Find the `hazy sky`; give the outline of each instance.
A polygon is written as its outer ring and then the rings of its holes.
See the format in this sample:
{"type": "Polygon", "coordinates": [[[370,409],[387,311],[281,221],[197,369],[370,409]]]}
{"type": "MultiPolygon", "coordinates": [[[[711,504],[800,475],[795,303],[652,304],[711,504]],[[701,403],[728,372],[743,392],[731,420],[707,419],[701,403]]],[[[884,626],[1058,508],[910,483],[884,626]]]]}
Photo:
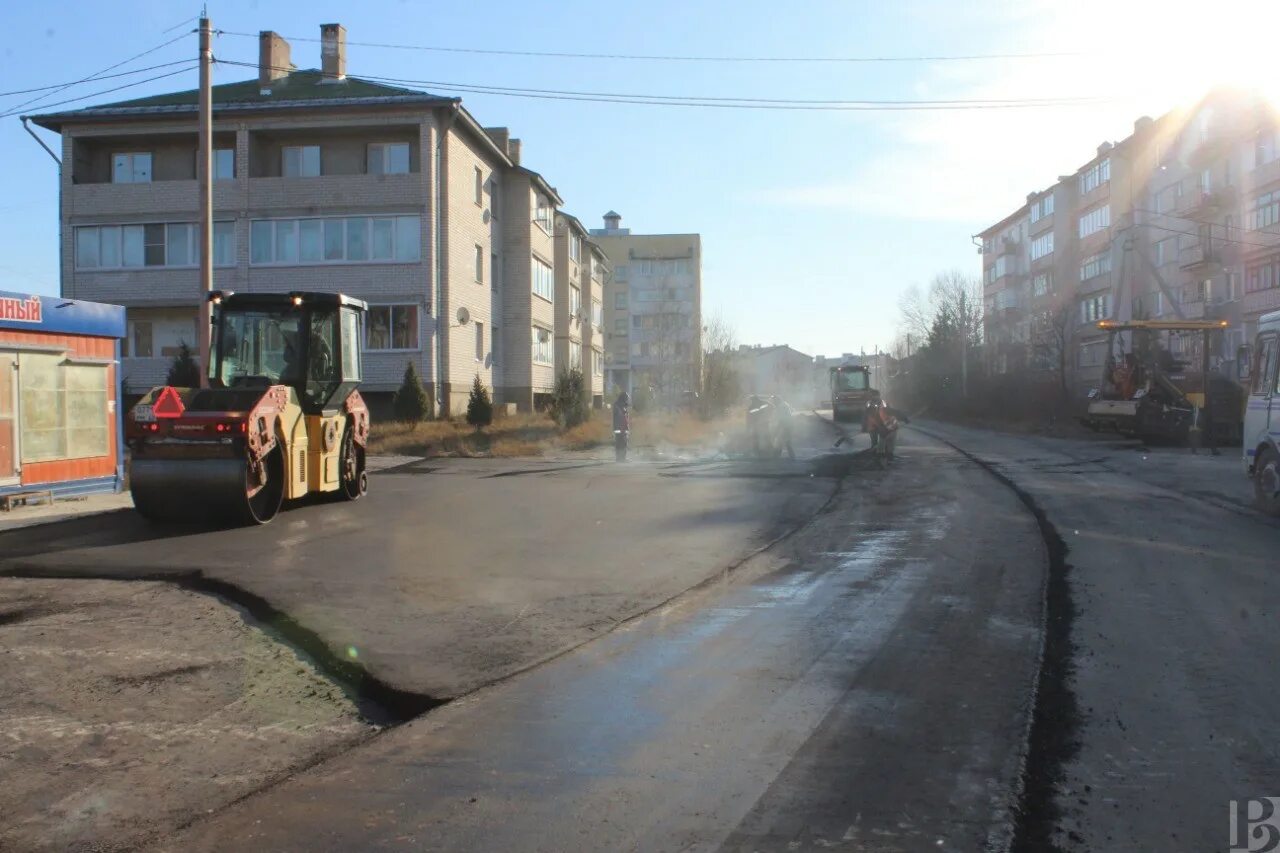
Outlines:
{"type": "MultiPolygon", "coordinates": [[[[888,346],[895,332],[898,293],[948,267],[981,272],[971,235],[1012,211],[1026,196],[1087,161],[1099,143],[1128,135],[1134,118],[1192,99],[1218,78],[1239,82],[1271,62],[1280,2],[1125,2],[1121,0],[954,2],[950,0],[753,2],[377,2],[211,0],[208,9],[216,29],[316,38],[321,22],[341,22],[352,42],[542,51],[682,55],[897,57],[1036,52],[1073,55],[1001,60],[838,63],[667,62],[498,56],[349,45],[347,72],[437,82],[422,88],[450,95],[449,82],[615,93],[799,99],[1004,99],[1106,97],[1102,103],[1035,108],[873,112],[769,111],[594,103],[464,93],[464,104],[484,125],[505,125],[524,141],[523,160],[558,188],[572,212],[593,228],[611,207],[637,232],[701,232],[704,246],[704,311],[727,317],[744,343],[788,343],[812,355],[888,346]]],[[[200,10],[197,3],[119,1],[114,3],[6,4],[0,13],[1,91],[76,80],[182,33],[164,32],[200,10]]],[[[57,293],[57,182],[55,165],[13,118],[1,119],[0,289],[57,293]]],[[[194,87],[193,72],[91,99],[78,106],[194,87]]],[[[216,57],[256,62],[256,39],[225,34],[215,41],[216,57]]],[[[194,34],[127,67],[150,65],[196,55],[194,34]]],[[[319,44],[294,41],[291,54],[297,67],[319,67],[319,44]]],[[[48,98],[51,103],[139,78],[83,85],[48,98]]],[[[252,78],[248,68],[217,67],[215,83],[252,78]]],[[[0,97],[2,112],[33,95],[0,97]]]]}

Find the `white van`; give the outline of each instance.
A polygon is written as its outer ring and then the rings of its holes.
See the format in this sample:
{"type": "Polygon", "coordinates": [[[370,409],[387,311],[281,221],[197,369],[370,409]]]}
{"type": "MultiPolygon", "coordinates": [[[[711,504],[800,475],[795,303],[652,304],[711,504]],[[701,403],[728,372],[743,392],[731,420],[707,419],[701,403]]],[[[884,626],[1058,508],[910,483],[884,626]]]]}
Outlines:
{"type": "Polygon", "coordinates": [[[1243,428],[1243,446],[1245,469],[1253,480],[1258,507],[1269,514],[1280,516],[1280,312],[1274,312],[1260,317],[1258,333],[1254,346],[1250,387],[1243,428]]]}

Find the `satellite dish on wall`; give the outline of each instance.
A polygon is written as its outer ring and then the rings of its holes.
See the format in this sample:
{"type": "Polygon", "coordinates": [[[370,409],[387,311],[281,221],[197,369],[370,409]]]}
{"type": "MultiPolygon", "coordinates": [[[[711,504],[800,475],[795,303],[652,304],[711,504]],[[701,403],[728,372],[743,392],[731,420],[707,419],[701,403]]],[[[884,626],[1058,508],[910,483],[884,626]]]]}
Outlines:
{"type": "Polygon", "coordinates": [[[459,325],[466,325],[470,320],[470,312],[465,306],[458,308],[456,315],[457,320],[459,325]]]}

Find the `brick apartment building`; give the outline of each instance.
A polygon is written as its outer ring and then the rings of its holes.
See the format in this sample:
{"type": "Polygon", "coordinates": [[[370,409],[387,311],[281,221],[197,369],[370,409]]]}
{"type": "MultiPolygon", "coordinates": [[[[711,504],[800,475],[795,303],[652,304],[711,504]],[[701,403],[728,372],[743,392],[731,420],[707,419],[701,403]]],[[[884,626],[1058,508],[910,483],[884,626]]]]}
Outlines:
{"type": "MultiPolygon", "coordinates": [[[[520,164],[520,144],[503,128],[483,128],[457,99],[363,80],[346,75],[345,30],[331,23],[321,27],[321,69],[294,70],[287,41],[272,32],[260,33],[258,78],[213,86],[214,287],[238,291],[336,290],[367,300],[364,389],[375,407],[387,403],[411,360],[444,412],[460,412],[475,375],[495,390],[495,399],[529,409],[554,380],[554,211],[563,201],[541,176],[520,164]]],[[[34,123],[61,134],[62,296],[125,305],[129,324],[122,369],[128,392],[137,393],[163,381],[171,358],[182,343],[195,345],[198,302],[197,92],[188,91],[33,117],[34,123]]]]}
{"type": "Polygon", "coordinates": [[[699,234],[635,234],[620,225],[621,215],[611,211],[604,216],[604,228],[589,232],[606,256],[612,272],[605,285],[606,373],[606,394],[645,387],[667,402],[674,402],[683,392],[700,391],[702,367],[701,275],[701,243],[699,234]]]}
{"type": "MultiPolygon", "coordinates": [[[[1102,143],[1089,160],[1045,189],[1030,193],[1023,205],[981,233],[988,364],[993,373],[1053,369],[1055,341],[1065,339],[1071,389],[1080,396],[1099,383],[1106,356],[1106,337],[1095,328],[1098,319],[1224,319],[1229,327],[1211,341],[1211,362],[1225,374],[1236,375],[1239,348],[1252,339],[1259,315],[1280,306],[1280,174],[1277,117],[1255,98],[1229,91],[1215,91],[1190,109],[1174,111],[1158,119],[1139,117],[1130,136],[1116,143],[1102,143]]],[[[1183,341],[1185,358],[1198,359],[1197,344],[1189,337],[1183,341]]]]}
{"type": "Polygon", "coordinates": [[[587,230],[577,218],[561,212],[556,218],[555,269],[556,276],[555,329],[556,362],[568,368],[581,370],[594,406],[603,406],[604,372],[603,289],[607,260],[602,250],[588,238],[587,230]]]}

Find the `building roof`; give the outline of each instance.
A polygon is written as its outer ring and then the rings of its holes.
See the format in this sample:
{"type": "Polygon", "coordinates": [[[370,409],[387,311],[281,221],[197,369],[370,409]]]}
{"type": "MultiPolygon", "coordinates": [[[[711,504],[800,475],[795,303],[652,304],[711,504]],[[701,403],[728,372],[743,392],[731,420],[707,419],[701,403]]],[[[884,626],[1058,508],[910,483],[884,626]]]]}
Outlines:
{"type": "Polygon", "coordinates": [[[540,173],[522,166],[516,166],[515,171],[521,174],[528,176],[535,185],[554,199],[558,207],[565,203],[554,187],[550,185],[540,173]]]}
{"type": "MultiPolygon", "coordinates": [[[[296,70],[272,82],[269,89],[264,89],[257,78],[213,86],[211,95],[215,114],[251,110],[408,104],[439,106],[461,103],[461,99],[347,76],[341,79],[325,79],[320,69],[296,70]]],[[[67,111],[31,116],[35,124],[58,132],[64,124],[72,122],[183,115],[194,113],[198,110],[198,90],[193,89],[67,111]]]]}

